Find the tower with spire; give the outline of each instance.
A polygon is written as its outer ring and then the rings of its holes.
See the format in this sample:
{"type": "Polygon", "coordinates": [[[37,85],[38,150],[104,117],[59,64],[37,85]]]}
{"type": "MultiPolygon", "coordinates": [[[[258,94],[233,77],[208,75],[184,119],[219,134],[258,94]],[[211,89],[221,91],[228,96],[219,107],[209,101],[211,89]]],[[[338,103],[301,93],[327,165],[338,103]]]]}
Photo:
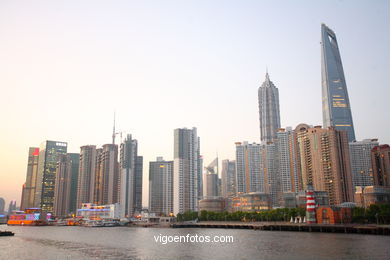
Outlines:
{"type": "Polygon", "coordinates": [[[265,80],[258,90],[259,115],[260,125],[260,130],[261,142],[265,144],[275,141],[276,137],[276,133],[280,126],[280,118],[279,99],[279,95],[278,90],[270,79],[267,68],[265,80]]]}

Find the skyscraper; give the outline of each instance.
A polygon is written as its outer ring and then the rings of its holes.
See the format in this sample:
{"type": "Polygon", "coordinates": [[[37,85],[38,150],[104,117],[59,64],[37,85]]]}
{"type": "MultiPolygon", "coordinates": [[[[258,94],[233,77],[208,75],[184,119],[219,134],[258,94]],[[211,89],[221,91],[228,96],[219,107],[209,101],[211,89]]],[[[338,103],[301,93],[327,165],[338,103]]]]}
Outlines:
{"type": "Polygon", "coordinates": [[[366,139],[362,141],[353,142],[349,143],[351,161],[352,179],[354,188],[358,186],[370,186],[374,185],[373,179],[373,175],[371,157],[371,151],[374,147],[379,145],[378,139],[366,139]]]}
{"type": "Polygon", "coordinates": [[[76,205],[77,209],[81,208],[82,203],[95,203],[95,183],[97,167],[97,161],[99,152],[97,150],[95,145],[88,145],[80,147],[79,172],[77,190],[77,194],[76,205]]]}
{"type": "Polygon", "coordinates": [[[26,178],[25,186],[24,184],[23,189],[21,203],[21,210],[25,210],[23,209],[28,208],[34,207],[34,201],[36,185],[38,169],[39,153],[39,148],[33,147],[29,147],[27,171],[26,178]]]}
{"type": "Polygon", "coordinates": [[[214,197],[219,196],[219,186],[218,165],[218,158],[216,158],[206,167],[205,168],[206,172],[203,179],[204,190],[203,195],[206,197],[214,197]]]}
{"type": "Polygon", "coordinates": [[[343,202],[349,202],[353,201],[353,192],[349,150],[347,131],[339,131],[332,127],[325,129],[320,126],[312,128],[307,128],[303,124],[299,125],[298,142],[300,151],[301,167],[302,173],[303,187],[306,191],[309,185],[313,185],[315,191],[327,191],[330,205],[338,205],[343,202]]]}
{"type": "Polygon", "coordinates": [[[227,198],[227,197],[231,197],[236,195],[236,165],[235,160],[223,160],[222,162],[222,166],[221,177],[222,181],[221,196],[227,198]]]}
{"type": "Polygon", "coordinates": [[[269,193],[272,207],[276,207],[280,206],[282,195],[280,172],[278,169],[278,163],[277,148],[275,143],[269,143],[261,145],[260,153],[261,157],[260,162],[260,167],[261,177],[264,181],[264,185],[263,192],[269,193]]]}
{"type": "Polygon", "coordinates": [[[79,154],[75,153],[70,153],[65,155],[60,155],[59,160],[57,164],[54,197],[54,215],[59,216],[64,216],[72,212],[75,213],[76,211],[77,184],[79,166],[79,154]]]}
{"type": "Polygon", "coordinates": [[[299,168],[298,145],[296,139],[296,132],[289,128],[283,129],[281,128],[277,133],[277,139],[276,143],[277,147],[278,167],[280,175],[281,186],[281,190],[283,193],[292,192],[297,192],[302,190],[302,185],[301,176],[299,168]]]}
{"type": "Polygon", "coordinates": [[[278,90],[270,79],[267,71],[265,80],[263,84],[259,87],[258,92],[259,113],[260,127],[261,141],[264,143],[273,142],[276,138],[276,133],[280,126],[280,118],[279,101],[279,97],[278,90]]]}
{"type": "Polygon", "coordinates": [[[119,203],[120,185],[119,170],[118,157],[118,146],[114,144],[104,144],[102,150],[100,163],[99,170],[99,181],[101,185],[97,186],[95,185],[95,189],[98,188],[100,195],[97,200],[97,204],[103,205],[110,204],[119,203]]]}
{"type": "Polygon", "coordinates": [[[197,130],[195,127],[191,129],[183,128],[175,129],[174,132],[174,214],[183,213],[187,211],[197,211],[198,207],[198,203],[201,185],[201,165],[199,145],[200,141],[197,135],[197,130]]]}
{"type": "Polygon", "coordinates": [[[250,144],[247,142],[236,142],[236,181],[237,186],[236,187],[237,193],[261,192],[265,192],[266,185],[264,184],[267,182],[264,177],[264,173],[261,168],[261,145],[256,143],[250,144]]]}
{"type": "Polygon", "coordinates": [[[355,135],[349,98],[342,63],[336,36],[334,32],[323,23],[321,26],[322,35],[321,44],[322,92],[322,100],[323,122],[324,129],[332,126],[339,130],[344,130],[348,132],[348,138],[349,142],[355,141],[355,135]]]}
{"type": "Polygon", "coordinates": [[[16,204],[16,200],[11,200],[13,201],[10,201],[8,209],[8,215],[11,215],[13,212],[14,211],[17,209],[16,204]]]}
{"type": "Polygon", "coordinates": [[[164,161],[162,157],[157,157],[156,162],[149,162],[149,212],[167,216],[173,213],[173,161],[164,161]]]}
{"type": "Polygon", "coordinates": [[[390,188],[390,146],[386,144],[384,145],[380,145],[373,148],[371,152],[371,156],[373,171],[373,175],[374,185],[379,186],[389,186],[390,188]]]}
{"type": "Polygon", "coordinates": [[[71,161],[70,165],[71,169],[70,168],[71,174],[70,197],[70,201],[69,210],[70,213],[76,213],[77,211],[77,188],[78,182],[79,170],[80,154],[78,153],[69,153],[67,154],[70,158],[70,162],[71,161]]]}
{"type": "Polygon", "coordinates": [[[55,216],[66,216],[69,212],[70,201],[71,183],[72,171],[71,164],[71,160],[69,155],[60,155],[57,165],[55,186],[54,193],[54,202],[53,206],[54,208],[53,212],[55,216]]]}
{"type": "Polygon", "coordinates": [[[140,211],[142,208],[142,157],[138,155],[138,143],[136,139],[132,139],[132,135],[128,135],[120,147],[120,198],[121,212],[123,217],[131,217],[136,211],[140,211]]]}
{"type": "Polygon", "coordinates": [[[67,150],[67,142],[51,141],[46,141],[41,144],[39,155],[38,169],[36,185],[36,189],[34,203],[36,207],[40,207],[44,211],[49,212],[53,212],[54,191],[56,172],[57,163],[60,155],[66,154],[67,150]]]}

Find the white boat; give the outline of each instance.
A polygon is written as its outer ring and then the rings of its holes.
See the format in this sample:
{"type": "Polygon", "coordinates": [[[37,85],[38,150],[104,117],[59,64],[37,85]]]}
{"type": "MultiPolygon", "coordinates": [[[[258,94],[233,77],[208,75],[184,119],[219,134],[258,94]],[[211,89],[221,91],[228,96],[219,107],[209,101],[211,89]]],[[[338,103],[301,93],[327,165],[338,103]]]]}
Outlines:
{"type": "Polygon", "coordinates": [[[84,224],[84,226],[89,227],[103,227],[104,225],[102,220],[87,220],[84,224]]]}
{"type": "Polygon", "coordinates": [[[112,220],[104,220],[103,222],[103,226],[106,227],[110,227],[117,226],[117,222],[116,222],[112,220]]]}

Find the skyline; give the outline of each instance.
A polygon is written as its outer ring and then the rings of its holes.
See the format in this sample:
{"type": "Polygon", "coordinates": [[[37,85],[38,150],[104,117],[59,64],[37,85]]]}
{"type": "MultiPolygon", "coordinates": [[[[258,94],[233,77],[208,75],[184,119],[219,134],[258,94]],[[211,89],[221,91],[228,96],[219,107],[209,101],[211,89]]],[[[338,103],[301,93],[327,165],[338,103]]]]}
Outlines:
{"type": "MultiPolygon", "coordinates": [[[[128,4],[101,6],[98,2],[87,13],[87,4],[66,3],[58,9],[59,4],[51,3],[41,10],[32,4],[0,4],[0,31],[6,40],[0,44],[0,68],[5,74],[0,79],[3,95],[1,106],[2,115],[1,144],[0,196],[8,202],[15,198],[20,205],[21,190],[27,171],[28,148],[37,146],[46,139],[68,142],[68,152],[80,153],[80,146],[91,144],[100,146],[111,142],[113,110],[117,112],[117,129],[130,133],[139,141],[139,154],[144,156],[144,180],[148,179],[148,162],[161,155],[167,160],[173,160],[173,129],[184,127],[197,127],[201,141],[201,152],[206,166],[218,153],[220,159],[234,159],[235,141],[260,142],[256,91],[264,79],[266,65],[273,81],[280,91],[281,127],[295,126],[301,123],[322,125],[321,101],[320,26],[323,21],[337,33],[351,105],[357,139],[378,138],[380,143],[390,143],[389,122],[380,121],[379,111],[386,111],[385,102],[389,92],[385,87],[385,77],[389,67],[389,54],[385,51],[390,42],[389,33],[370,29],[389,21],[385,16],[390,4],[353,3],[355,11],[348,14],[350,19],[341,19],[336,16],[344,12],[352,2],[333,2],[339,9],[335,13],[324,15],[331,4],[305,4],[312,12],[305,18],[300,17],[303,11],[288,15],[293,21],[293,27],[286,22],[265,24],[268,13],[262,11],[263,18],[258,18],[255,11],[269,8],[270,14],[283,17],[287,10],[300,9],[291,4],[284,4],[285,9],[278,10],[278,4],[273,5],[248,2],[241,5],[228,3],[220,13],[217,3],[200,3],[192,12],[193,3],[175,5],[156,3],[158,11],[147,4],[128,4]],[[138,17],[144,22],[137,27],[132,24],[138,17]],[[363,15],[373,18],[362,21],[354,18],[363,15]],[[55,15],[64,18],[52,24],[55,15]],[[126,16],[130,8],[136,18],[126,16]],[[130,38],[123,37],[122,32],[129,32],[130,38]],[[321,17],[316,17],[319,11],[323,12],[321,17]],[[198,10],[206,11],[197,15],[198,10]],[[107,86],[115,86],[108,91],[107,86]]],[[[148,183],[144,182],[144,205],[147,204],[148,183]]]]}

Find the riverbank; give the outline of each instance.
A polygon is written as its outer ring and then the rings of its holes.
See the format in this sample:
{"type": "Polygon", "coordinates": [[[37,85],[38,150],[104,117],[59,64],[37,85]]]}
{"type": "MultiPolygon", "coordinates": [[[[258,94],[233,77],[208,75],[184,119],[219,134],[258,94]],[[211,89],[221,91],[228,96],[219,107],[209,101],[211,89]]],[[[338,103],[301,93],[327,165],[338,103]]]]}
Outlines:
{"type": "Polygon", "coordinates": [[[172,228],[213,228],[236,229],[248,229],[270,231],[285,231],[308,232],[342,233],[355,234],[389,235],[390,235],[390,225],[371,225],[349,224],[336,224],[332,225],[322,224],[298,224],[283,222],[230,222],[208,221],[206,222],[190,223],[186,222],[180,223],[176,223],[171,225],[172,228]]]}

